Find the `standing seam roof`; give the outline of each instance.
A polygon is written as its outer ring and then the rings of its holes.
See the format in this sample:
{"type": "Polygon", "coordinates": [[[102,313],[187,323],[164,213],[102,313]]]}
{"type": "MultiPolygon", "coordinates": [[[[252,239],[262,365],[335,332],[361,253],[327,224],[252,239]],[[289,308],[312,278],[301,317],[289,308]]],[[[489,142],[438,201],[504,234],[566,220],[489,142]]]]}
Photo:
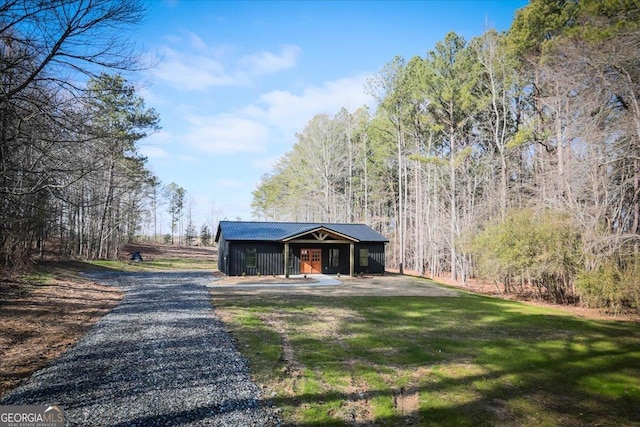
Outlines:
{"type": "Polygon", "coordinates": [[[322,227],[340,234],[348,236],[360,241],[373,242],[388,242],[388,240],[379,233],[368,226],[364,224],[317,223],[266,222],[224,221],[219,222],[219,229],[216,238],[216,242],[222,234],[225,240],[229,241],[236,240],[281,241],[289,237],[301,234],[322,227]]]}

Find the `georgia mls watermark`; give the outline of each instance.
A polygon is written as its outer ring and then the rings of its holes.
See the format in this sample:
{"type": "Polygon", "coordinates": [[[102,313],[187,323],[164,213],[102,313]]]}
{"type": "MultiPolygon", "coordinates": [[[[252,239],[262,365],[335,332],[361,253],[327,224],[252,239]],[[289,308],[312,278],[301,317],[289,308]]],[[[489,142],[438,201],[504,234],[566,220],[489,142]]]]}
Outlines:
{"type": "Polygon", "coordinates": [[[36,406],[36,405],[14,405],[10,406],[0,406],[0,427],[64,427],[65,423],[64,410],[61,406],[53,405],[36,406]]]}

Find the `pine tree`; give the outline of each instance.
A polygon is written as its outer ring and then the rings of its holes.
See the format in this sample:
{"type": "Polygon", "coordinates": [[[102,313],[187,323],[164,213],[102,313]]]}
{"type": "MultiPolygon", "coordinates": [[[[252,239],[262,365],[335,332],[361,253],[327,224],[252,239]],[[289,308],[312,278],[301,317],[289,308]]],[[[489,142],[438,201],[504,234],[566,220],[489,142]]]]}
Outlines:
{"type": "Polygon", "coordinates": [[[200,241],[203,246],[209,246],[211,242],[211,233],[209,228],[207,224],[203,224],[200,231],[200,241]]]}

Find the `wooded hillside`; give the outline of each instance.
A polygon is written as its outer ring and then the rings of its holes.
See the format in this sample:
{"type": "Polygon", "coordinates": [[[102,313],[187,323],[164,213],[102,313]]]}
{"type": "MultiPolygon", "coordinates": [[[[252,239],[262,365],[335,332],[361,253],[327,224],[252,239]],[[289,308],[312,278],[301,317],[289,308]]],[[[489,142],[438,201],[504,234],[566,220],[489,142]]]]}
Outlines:
{"type": "Polygon", "coordinates": [[[367,223],[391,239],[388,264],[435,276],[446,272],[459,281],[473,276],[496,280],[509,292],[532,287],[541,295],[563,303],[578,295],[586,303],[618,310],[640,305],[640,261],[640,3],[636,0],[535,0],[519,11],[509,31],[504,34],[491,30],[469,41],[451,32],[423,57],[392,59],[368,84],[378,103],[374,112],[363,108],[351,113],[344,108],[333,116],[317,114],[297,136],[297,142],[254,191],[254,215],[267,220],[353,222],[367,223]]]}
{"type": "Polygon", "coordinates": [[[132,74],[143,67],[127,38],[127,30],[145,16],[145,7],[136,0],[96,0],[84,2],[62,0],[28,1],[9,0],[0,5],[0,194],[0,255],[5,266],[14,267],[26,261],[35,252],[54,247],[58,254],[92,258],[113,256],[122,242],[134,234],[139,225],[142,199],[155,180],[145,166],[145,160],[137,151],[136,142],[157,128],[159,119],[155,111],[147,107],[124,76],[132,74]]]}

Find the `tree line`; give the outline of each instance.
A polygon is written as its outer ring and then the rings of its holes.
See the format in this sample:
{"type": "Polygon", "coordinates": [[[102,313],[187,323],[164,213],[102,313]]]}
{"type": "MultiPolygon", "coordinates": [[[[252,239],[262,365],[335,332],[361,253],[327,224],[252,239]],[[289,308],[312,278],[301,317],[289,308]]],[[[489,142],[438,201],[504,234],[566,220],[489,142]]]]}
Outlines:
{"type": "Polygon", "coordinates": [[[296,137],[296,143],[262,179],[253,195],[254,216],[270,220],[350,222],[365,222],[390,238],[388,265],[432,276],[447,274],[458,281],[473,277],[491,280],[507,293],[533,292],[539,297],[565,303],[579,298],[584,303],[616,311],[640,307],[640,95],[640,3],[636,0],[534,0],[518,11],[509,30],[503,33],[490,29],[470,41],[452,32],[425,55],[406,60],[396,56],[369,81],[368,89],[378,102],[374,111],[363,109],[316,115],[296,137]]]}
{"type": "Polygon", "coordinates": [[[90,259],[119,257],[121,247],[144,232],[158,239],[158,219],[165,204],[170,217],[171,232],[165,240],[171,244],[177,234],[178,243],[193,244],[196,240],[210,245],[212,232],[206,224],[197,232],[192,220],[191,205],[185,207],[186,190],[174,183],[164,186],[146,166],[146,158],[139,153],[138,142],[159,129],[160,117],[154,109],[147,107],[130,80],[137,78],[138,72],[149,67],[128,38],[131,29],[142,22],[147,12],[145,4],[137,0],[46,0],[42,1],[8,0],[0,5],[0,251],[3,266],[10,268],[20,267],[35,255],[90,259]],[[188,221],[185,230],[182,223],[186,213],[188,221]],[[153,230],[143,228],[152,224],[153,230]]]}
{"type": "Polygon", "coordinates": [[[167,244],[176,244],[189,246],[199,244],[203,246],[213,246],[214,234],[217,230],[217,219],[211,216],[210,223],[203,222],[198,230],[193,213],[194,200],[186,200],[187,190],[173,182],[163,186],[159,181],[155,181],[152,186],[152,191],[141,222],[141,239],[150,239],[155,242],[161,241],[167,244]],[[170,232],[162,234],[162,206],[166,206],[166,210],[169,215],[170,232]]]}
{"type": "Polygon", "coordinates": [[[37,251],[43,254],[49,250],[65,255],[92,258],[117,256],[120,245],[136,233],[145,200],[156,179],[145,165],[146,159],[139,153],[136,143],[159,128],[159,115],[146,105],[127,78],[145,67],[126,36],[130,28],[142,21],[146,13],[145,6],[136,0],[117,1],[103,0],[76,1],[62,0],[31,1],[7,0],[0,5],[0,250],[5,267],[20,265],[37,251]]]}

